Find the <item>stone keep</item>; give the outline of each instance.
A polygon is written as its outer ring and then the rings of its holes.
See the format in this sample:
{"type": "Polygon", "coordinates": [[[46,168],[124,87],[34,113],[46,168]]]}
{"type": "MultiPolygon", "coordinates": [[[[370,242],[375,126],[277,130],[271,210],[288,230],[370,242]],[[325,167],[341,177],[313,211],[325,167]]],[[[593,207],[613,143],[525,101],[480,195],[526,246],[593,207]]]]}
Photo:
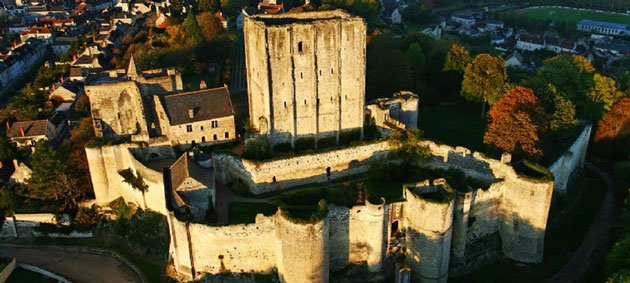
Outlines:
{"type": "Polygon", "coordinates": [[[260,15],[246,18],[244,27],[250,121],[252,126],[261,134],[267,134],[273,144],[294,142],[297,137],[312,137],[319,139],[325,137],[339,137],[339,133],[345,130],[363,130],[363,112],[365,96],[365,64],[366,24],[362,18],[356,17],[339,10],[333,11],[297,13],[277,15],[260,15]]]}

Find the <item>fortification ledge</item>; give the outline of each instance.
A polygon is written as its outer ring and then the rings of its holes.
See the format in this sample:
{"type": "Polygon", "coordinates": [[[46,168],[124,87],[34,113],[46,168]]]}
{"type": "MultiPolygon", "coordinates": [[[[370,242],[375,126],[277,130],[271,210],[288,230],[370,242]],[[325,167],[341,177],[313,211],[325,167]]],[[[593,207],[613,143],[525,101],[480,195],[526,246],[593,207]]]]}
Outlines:
{"type": "Polygon", "coordinates": [[[362,18],[352,15],[342,10],[332,10],[328,11],[318,11],[298,13],[270,14],[262,14],[248,17],[247,20],[269,26],[270,25],[288,25],[296,23],[311,23],[319,21],[344,20],[363,20],[362,18]]]}

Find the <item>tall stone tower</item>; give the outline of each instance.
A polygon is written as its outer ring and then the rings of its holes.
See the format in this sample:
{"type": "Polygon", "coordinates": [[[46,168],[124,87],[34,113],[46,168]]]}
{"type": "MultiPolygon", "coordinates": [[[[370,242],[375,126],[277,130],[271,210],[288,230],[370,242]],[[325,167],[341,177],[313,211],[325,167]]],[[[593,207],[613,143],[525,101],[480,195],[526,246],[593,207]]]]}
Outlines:
{"type": "Polygon", "coordinates": [[[293,144],[296,139],[304,137],[313,137],[317,140],[328,137],[339,138],[340,132],[355,130],[362,132],[365,95],[365,63],[366,25],[363,19],[340,10],[319,12],[291,13],[276,15],[261,15],[245,18],[244,29],[250,121],[252,125],[259,133],[268,135],[272,144],[276,144],[289,142],[293,144]]]}

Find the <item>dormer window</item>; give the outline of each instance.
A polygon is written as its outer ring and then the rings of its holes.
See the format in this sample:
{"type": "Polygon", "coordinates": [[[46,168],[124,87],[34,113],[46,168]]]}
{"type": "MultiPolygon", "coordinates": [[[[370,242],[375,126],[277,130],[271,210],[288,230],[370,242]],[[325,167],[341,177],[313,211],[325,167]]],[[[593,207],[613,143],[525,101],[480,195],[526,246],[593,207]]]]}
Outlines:
{"type": "Polygon", "coordinates": [[[195,110],[197,109],[191,108],[189,109],[188,110],[188,115],[190,119],[191,117],[191,119],[195,117],[196,112],[195,110]]]}

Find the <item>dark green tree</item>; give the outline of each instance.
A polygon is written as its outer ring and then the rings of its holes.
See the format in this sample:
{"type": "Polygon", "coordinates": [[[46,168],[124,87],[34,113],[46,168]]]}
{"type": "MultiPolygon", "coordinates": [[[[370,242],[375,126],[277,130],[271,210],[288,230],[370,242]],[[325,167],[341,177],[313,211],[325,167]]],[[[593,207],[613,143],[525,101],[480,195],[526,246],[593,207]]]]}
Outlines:
{"type": "Polygon", "coordinates": [[[60,176],[64,171],[67,168],[62,160],[62,155],[45,141],[41,141],[36,144],[34,153],[31,160],[32,168],[32,173],[31,178],[28,180],[29,188],[28,196],[32,198],[45,200],[50,198],[55,188],[55,184],[60,176]]]}
{"type": "Polygon", "coordinates": [[[184,38],[186,46],[191,47],[196,46],[203,42],[203,34],[201,29],[193,12],[191,10],[182,24],[182,28],[184,33],[184,38]]]}

